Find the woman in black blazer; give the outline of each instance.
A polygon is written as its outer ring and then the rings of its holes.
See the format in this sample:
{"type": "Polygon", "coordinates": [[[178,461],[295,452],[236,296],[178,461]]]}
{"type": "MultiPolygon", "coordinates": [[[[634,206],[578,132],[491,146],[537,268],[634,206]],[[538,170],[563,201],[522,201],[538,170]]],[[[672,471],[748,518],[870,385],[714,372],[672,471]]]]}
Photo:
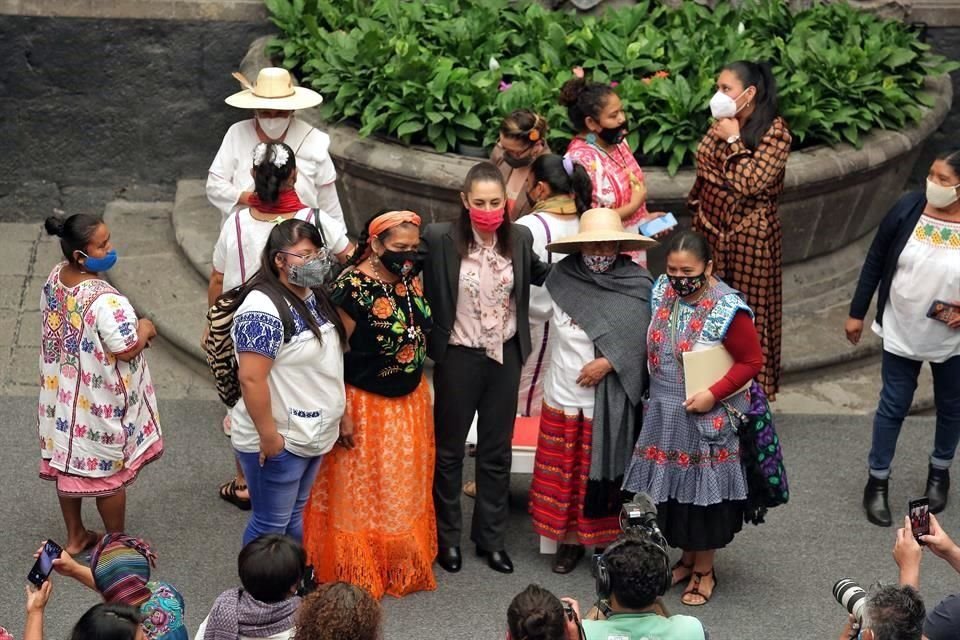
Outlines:
{"type": "Polygon", "coordinates": [[[470,535],[479,553],[494,570],[509,574],[514,569],[504,544],[507,515],[513,432],[521,367],[531,350],[528,313],[530,284],[542,285],[550,269],[532,250],[532,236],[527,228],[510,223],[506,210],[505,184],[498,168],[486,161],[474,166],[468,173],[461,196],[464,208],[458,221],[427,226],[420,247],[426,253],[423,276],[425,294],[433,310],[434,326],[428,341],[428,355],[437,363],[434,371],[436,452],[433,492],[438,525],[439,565],[451,572],[460,571],[461,495],[464,446],[474,415],[478,413],[478,439],[476,457],[477,496],[470,535]]]}

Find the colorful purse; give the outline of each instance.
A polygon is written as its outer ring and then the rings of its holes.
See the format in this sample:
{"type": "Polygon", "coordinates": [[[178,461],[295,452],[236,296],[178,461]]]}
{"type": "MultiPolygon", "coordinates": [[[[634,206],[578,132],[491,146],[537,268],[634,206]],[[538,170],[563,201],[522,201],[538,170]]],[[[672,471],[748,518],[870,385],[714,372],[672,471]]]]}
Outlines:
{"type": "Polygon", "coordinates": [[[751,405],[747,415],[739,414],[739,433],[741,462],[746,476],[748,488],[747,507],[744,516],[744,521],[756,524],[762,523],[767,510],[789,502],[789,486],[779,438],[775,430],[772,415],[767,397],[758,383],[754,382],[750,390],[751,405]]]}

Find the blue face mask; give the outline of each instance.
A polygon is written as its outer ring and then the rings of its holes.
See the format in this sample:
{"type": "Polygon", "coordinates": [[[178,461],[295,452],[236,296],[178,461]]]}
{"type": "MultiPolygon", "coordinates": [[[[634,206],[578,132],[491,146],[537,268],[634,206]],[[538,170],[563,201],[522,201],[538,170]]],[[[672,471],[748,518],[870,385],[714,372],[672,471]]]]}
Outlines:
{"type": "Polygon", "coordinates": [[[87,259],[82,264],[83,268],[92,273],[98,273],[107,271],[113,267],[116,263],[118,258],[116,250],[112,250],[102,257],[91,257],[81,251],[80,253],[87,259]]]}

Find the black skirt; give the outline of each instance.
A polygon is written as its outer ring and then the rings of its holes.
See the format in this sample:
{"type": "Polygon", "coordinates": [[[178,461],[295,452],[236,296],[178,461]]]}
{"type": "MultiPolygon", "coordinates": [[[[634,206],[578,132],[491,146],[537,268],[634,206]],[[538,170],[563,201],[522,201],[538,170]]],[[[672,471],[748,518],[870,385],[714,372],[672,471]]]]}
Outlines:
{"type": "Polygon", "coordinates": [[[670,546],[687,551],[704,551],[723,548],[730,543],[743,526],[746,501],[726,501],[706,507],[680,503],[672,499],[657,505],[658,517],[658,525],[670,546]]]}

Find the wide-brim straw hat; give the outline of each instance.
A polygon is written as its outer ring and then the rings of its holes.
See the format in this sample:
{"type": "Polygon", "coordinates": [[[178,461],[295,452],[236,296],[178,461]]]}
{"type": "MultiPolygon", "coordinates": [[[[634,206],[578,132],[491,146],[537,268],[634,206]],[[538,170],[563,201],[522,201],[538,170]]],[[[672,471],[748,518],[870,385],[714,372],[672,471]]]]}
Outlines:
{"type": "Polygon", "coordinates": [[[624,231],[620,216],[617,212],[607,208],[596,208],[584,212],[580,218],[579,233],[558,240],[547,245],[546,249],[550,252],[568,254],[578,252],[584,243],[597,242],[618,242],[620,251],[635,251],[645,249],[658,244],[656,240],[637,233],[624,231]]]}
{"type": "Polygon", "coordinates": [[[245,89],[226,98],[225,103],[236,108],[290,111],[314,107],[322,103],[322,96],[311,89],[294,85],[291,75],[285,68],[268,67],[260,70],[254,86],[240,73],[232,74],[245,89]]]}

